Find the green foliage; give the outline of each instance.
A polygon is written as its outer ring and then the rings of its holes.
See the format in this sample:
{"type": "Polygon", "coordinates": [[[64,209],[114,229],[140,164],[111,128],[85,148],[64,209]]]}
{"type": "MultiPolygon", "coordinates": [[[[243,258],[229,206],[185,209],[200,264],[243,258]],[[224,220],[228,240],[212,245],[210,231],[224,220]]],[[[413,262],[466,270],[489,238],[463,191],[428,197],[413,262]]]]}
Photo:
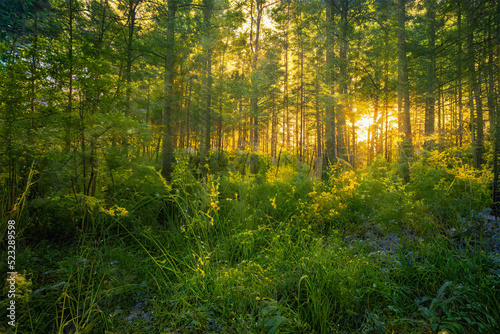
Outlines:
{"type": "Polygon", "coordinates": [[[413,178],[409,186],[415,194],[416,199],[424,202],[426,206],[439,221],[449,225],[454,225],[459,217],[469,217],[473,210],[478,212],[491,204],[490,186],[492,178],[492,173],[487,170],[478,170],[474,169],[460,158],[460,152],[451,150],[442,152],[436,151],[432,151],[428,157],[417,162],[413,167],[413,178]]]}
{"type": "MultiPolygon", "coordinates": [[[[361,171],[334,169],[326,182],[313,179],[306,170],[296,170],[294,163],[270,167],[256,175],[238,173],[238,159],[228,158],[227,173],[211,174],[211,163],[202,177],[190,163],[188,155],[177,153],[171,183],[167,182],[152,166],[137,164],[128,169],[118,168],[102,178],[107,185],[93,196],[76,195],[33,200],[29,204],[31,230],[25,240],[36,240],[42,235],[59,247],[54,249],[42,242],[20,253],[20,264],[29,289],[23,290],[31,312],[22,318],[22,330],[53,332],[106,330],[111,332],[152,331],[285,333],[376,332],[487,332],[499,329],[500,299],[499,285],[500,259],[481,242],[481,230],[471,230],[468,235],[448,232],[450,227],[458,228],[457,219],[469,219],[470,210],[479,210],[485,202],[489,174],[469,168],[451,153],[432,152],[412,166],[410,183],[402,184],[396,166],[379,159],[371,167],[361,171]],[[64,227],[80,230],[63,243],[55,231],[64,227]],[[450,215],[440,215],[438,209],[449,210],[450,215]],[[41,268],[46,261],[47,270],[41,268]]],[[[482,226],[477,214],[469,226],[482,226]]]]}
{"type": "Polygon", "coordinates": [[[69,196],[60,197],[56,197],[34,200],[30,203],[28,215],[28,225],[24,233],[26,238],[36,240],[47,240],[54,243],[72,243],[78,236],[78,231],[81,226],[81,220],[75,206],[75,200],[69,196]]]}

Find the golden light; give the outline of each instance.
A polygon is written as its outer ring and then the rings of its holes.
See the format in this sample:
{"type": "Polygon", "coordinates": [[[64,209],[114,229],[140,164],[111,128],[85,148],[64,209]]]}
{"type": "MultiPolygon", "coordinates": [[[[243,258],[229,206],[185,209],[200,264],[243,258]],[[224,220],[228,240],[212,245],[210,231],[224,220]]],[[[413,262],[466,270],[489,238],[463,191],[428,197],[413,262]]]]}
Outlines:
{"type": "Polygon", "coordinates": [[[371,128],[373,124],[373,117],[372,117],[368,115],[368,116],[363,117],[355,123],[358,128],[357,133],[358,142],[365,142],[370,139],[369,138],[370,131],[372,130],[371,128]]]}
{"type": "MultiPolygon", "coordinates": [[[[357,119],[355,123],[356,129],[356,133],[357,141],[360,142],[365,142],[369,140],[370,133],[372,130],[373,120],[373,116],[370,112],[368,113],[361,113],[363,114],[358,113],[357,119]]],[[[358,109],[354,107],[353,110],[354,113],[357,113],[358,109]]]]}

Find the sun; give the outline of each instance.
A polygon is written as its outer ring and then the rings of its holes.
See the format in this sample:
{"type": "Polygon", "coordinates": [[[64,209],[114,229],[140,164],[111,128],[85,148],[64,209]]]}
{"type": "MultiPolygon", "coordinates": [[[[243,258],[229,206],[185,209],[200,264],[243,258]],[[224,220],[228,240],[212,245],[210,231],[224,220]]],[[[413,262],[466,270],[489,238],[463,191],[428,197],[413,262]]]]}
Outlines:
{"type": "MultiPolygon", "coordinates": [[[[366,142],[369,140],[369,136],[371,129],[372,131],[372,126],[374,123],[373,116],[369,114],[365,114],[360,117],[360,119],[359,117],[355,123],[356,128],[356,133],[357,141],[360,142],[366,142]]],[[[353,111],[356,112],[358,108],[353,108],[353,111]]]]}

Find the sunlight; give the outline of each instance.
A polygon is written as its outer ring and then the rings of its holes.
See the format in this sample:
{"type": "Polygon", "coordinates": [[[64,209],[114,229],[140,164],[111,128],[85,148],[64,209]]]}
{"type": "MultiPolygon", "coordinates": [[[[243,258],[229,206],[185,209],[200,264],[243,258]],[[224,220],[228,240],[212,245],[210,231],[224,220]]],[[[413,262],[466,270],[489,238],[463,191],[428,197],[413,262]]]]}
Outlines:
{"type": "MultiPolygon", "coordinates": [[[[370,129],[373,124],[373,116],[369,114],[368,115],[364,115],[357,120],[356,123],[357,131],[356,129],[356,134],[358,142],[365,142],[369,140],[369,137],[370,129]]],[[[353,111],[356,112],[358,108],[353,108],[353,111]]]]}
{"type": "Polygon", "coordinates": [[[373,118],[369,117],[364,117],[357,122],[358,130],[357,135],[359,143],[360,142],[365,142],[368,140],[370,128],[372,126],[373,122],[373,118]]]}

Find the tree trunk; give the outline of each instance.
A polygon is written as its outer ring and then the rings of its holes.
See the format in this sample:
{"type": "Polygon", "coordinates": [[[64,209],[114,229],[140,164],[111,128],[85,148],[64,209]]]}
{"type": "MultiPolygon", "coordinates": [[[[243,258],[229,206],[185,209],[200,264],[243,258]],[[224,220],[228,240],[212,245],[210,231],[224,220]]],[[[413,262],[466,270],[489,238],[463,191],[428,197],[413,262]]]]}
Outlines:
{"type": "Polygon", "coordinates": [[[340,37],[339,60],[340,67],[339,70],[340,77],[339,84],[340,95],[338,103],[336,115],[337,121],[337,141],[338,157],[346,161],[348,160],[347,151],[345,143],[346,121],[346,114],[349,82],[350,80],[348,76],[348,50],[349,46],[348,39],[348,20],[349,0],[342,0],[340,4],[340,37]]]}
{"type": "Polygon", "coordinates": [[[174,95],[175,63],[175,18],[177,7],[177,0],[168,0],[167,27],[167,35],[165,59],[164,90],[163,113],[162,118],[163,132],[162,155],[162,174],[167,180],[171,180],[171,174],[173,170],[174,152],[172,125],[172,117],[175,103],[174,95]]]}
{"type": "Polygon", "coordinates": [[[126,54],[126,65],[125,69],[126,87],[126,97],[125,112],[125,116],[129,116],[130,114],[131,83],[131,77],[133,58],[133,40],[135,28],[136,18],[136,10],[140,0],[129,0],[128,7],[128,16],[127,20],[128,26],[128,34],[126,54]]]}
{"type": "Polygon", "coordinates": [[[265,0],[256,0],[256,4],[257,16],[255,20],[255,39],[253,39],[253,27],[254,23],[253,12],[253,0],[251,1],[251,18],[250,41],[252,56],[252,78],[251,111],[253,120],[252,139],[252,147],[253,151],[257,151],[259,147],[259,107],[258,109],[259,94],[258,81],[256,77],[256,73],[258,65],[259,52],[260,48],[260,33],[264,4],[265,0]]]}
{"type": "Polygon", "coordinates": [[[428,69],[426,86],[427,86],[425,117],[425,135],[429,136],[435,133],[435,104],[436,100],[435,96],[436,78],[436,64],[435,43],[436,35],[435,37],[436,4],[436,0],[430,0],[426,2],[428,26],[428,48],[427,52],[428,60],[428,69]]]}
{"type": "Polygon", "coordinates": [[[496,105],[497,107],[496,100],[495,83],[494,74],[495,70],[494,55],[494,45],[495,47],[494,38],[492,34],[492,24],[494,21],[493,17],[488,25],[488,41],[489,39],[488,48],[488,92],[487,96],[488,110],[488,117],[490,124],[489,131],[490,137],[493,140],[495,133],[495,123],[496,105]]]}
{"type": "Polygon", "coordinates": [[[316,71],[315,82],[315,108],[316,114],[315,112],[316,130],[316,156],[317,158],[321,157],[322,153],[322,127],[320,107],[320,100],[319,102],[320,96],[320,89],[318,73],[316,71]]]}
{"type": "Polygon", "coordinates": [[[476,23],[474,9],[470,3],[467,12],[468,27],[469,29],[467,38],[468,50],[469,83],[469,99],[470,111],[471,133],[471,143],[473,151],[473,163],[474,167],[479,168],[482,163],[483,145],[483,126],[482,103],[480,94],[481,84],[480,71],[481,67],[478,68],[478,73],[476,73],[474,36],[474,32],[476,23]]]}
{"type": "Polygon", "coordinates": [[[459,146],[462,147],[463,141],[463,113],[462,108],[463,110],[462,86],[462,43],[461,39],[462,25],[461,20],[462,16],[461,11],[461,1],[463,0],[458,0],[458,12],[457,16],[458,34],[458,53],[457,57],[458,57],[457,63],[458,95],[458,119],[459,125],[458,123],[459,131],[459,146]]]}
{"type": "Polygon", "coordinates": [[[411,139],[411,136],[410,109],[409,84],[406,51],[405,32],[406,10],[405,11],[406,0],[399,0],[398,30],[398,115],[400,119],[399,130],[404,136],[411,139]]]}
{"type": "Polygon", "coordinates": [[[374,107],[373,124],[371,127],[371,142],[369,156],[369,163],[371,163],[379,152],[378,137],[378,123],[377,118],[378,120],[379,104],[379,96],[378,92],[377,92],[374,97],[374,107]]]}
{"type": "MultiPolygon", "coordinates": [[[[496,216],[500,216],[500,191],[499,178],[500,170],[499,161],[500,155],[500,109],[498,106],[498,96],[495,96],[496,101],[495,126],[494,149],[494,163],[493,170],[494,174],[493,187],[493,209],[496,216]]],[[[497,2],[497,9],[496,18],[497,22],[496,37],[496,41],[497,65],[500,69],[500,57],[497,56],[500,55],[500,2],[497,2]]]]}
{"type": "Polygon", "coordinates": [[[405,8],[406,2],[405,0],[398,0],[398,83],[398,128],[403,140],[400,149],[399,173],[404,182],[408,182],[410,178],[409,169],[409,159],[412,155],[411,133],[410,112],[410,105],[408,79],[408,74],[406,54],[405,31],[406,12],[405,8]]]}
{"type": "Polygon", "coordinates": [[[325,113],[325,144],[323,169],[325,169],[336,161],[336,126],[335,107],[333,101],[333,97],[335,93],[335,72],[334,68],[335,54],[334,50],[335,42],[335,33],[334,29],[335,25],[334,5],[333,1],[327,1],[327,36],[326,42],[327,46],[326,57],[326,66],[327,70],[326,77],[327,84],[330,91],[330,99],[327,103],[325,113]]]}
{"type": "Polygon", "coordinates": [[[277,134],[278,136],[277,130],[278,122],[277,115],[275,87],[273,85],[272,92],[272,108],[271,129],[271,156],[274,160],[276,158],[277,144],[277,134]]]}
{"type": "Polygon", "coordinates": [[[210,150],[211,124],[212,118],[211,114],[212,94],[212,73],[211,69],[212,65],[212,53],[211,22],[213,10],[213,0],[203,0],[204,6],[203,10],[204,18],[204,37],[202,42],[203,46],[204,63],[203,88],[203,111],[200,152],[202,157],[206,157],[210,150]]]}

